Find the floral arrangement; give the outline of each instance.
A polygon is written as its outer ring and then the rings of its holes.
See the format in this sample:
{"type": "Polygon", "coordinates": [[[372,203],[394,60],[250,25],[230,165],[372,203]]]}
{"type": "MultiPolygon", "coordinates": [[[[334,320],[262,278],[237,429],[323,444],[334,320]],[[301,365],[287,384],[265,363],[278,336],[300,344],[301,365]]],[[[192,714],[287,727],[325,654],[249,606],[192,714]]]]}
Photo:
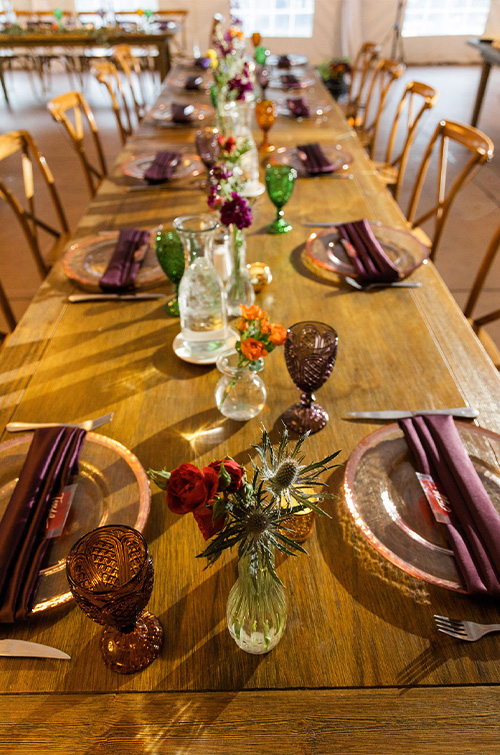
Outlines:
{"type": "Polygon", "coordinates": [[[335,58],[330,61],[320,64],[318,69],[323,81],[339,80],[342,79],[345,74],[349,74],[353,71],[347,58],[335,58]]]}
{"type": "Polygon", "coordinates": [[[286,534],[286,522],[297,513],[306,509],[311,509],[326,516],[319,503],[333,496],[325,491],[326,484],[319,479],[322,475],[337,465],[331,464],[339,450],[317,462],[305,464],[301,451],[308,434],[301,437],[292,449],[285,428],[276,449],[272,445],[264,427],[260,444],[255,446],[257,461],[251,460],[253,474],[250,481],[244,468],[229,456],[218,460],[201,469],[190,463],[182,464],[171,472],[149,470],[148,475],[160,488],[166,491],[166,502],[171,511],[178,514],[192,513],[205,540],[211,540],[198,557],[207,559],[207,566],[213,564],[225,550],[237,546],[239,559],[250,555],[250,573],[255,576],[261,564],[266,566],[275,580],[280,582],[274,567],[274,554],[275,548],[291,556],[306,550],[286,534]]]}
{"type": "Polygon", "coordinates": [[[248,306],[242,305],[240,306],[242,316],[236,325],[240,338],[236,341],[235,348],[239,356],[238,367],[243,368],[258,360],[262,359],[278,346],[284,345],[286,337],[286,329],[280,324],[270,323],[266,312],[257,305],[248,306]]]}
{"type": "Polygon", "coordinates": [[[247,141],[236,140],[233,136],[226,137],[221,135],[218,137],[219,149],[219,156],[217,164],[211,170],[211,178],[207,202],[209,207],[220,211],[220,221],[228,227],[232,225],[236,230],[241,230],[250,226],[252,222],[252,213],[249,201],[240,194],[246,178],[237,166],[242,155],[248,151],[249,146],[247,141]]]}
{"type": "Polygon", "coordinates": [[[249,64],[244,60],[245,38],[240,26],[238,19],[232,19],[233,23],[224,34],[219,23],[215,28],[213,40],[213,47],[207,51],[206,55],[209,59],[213,74],[216,99],[226,101],[245,100],[246,94],[253,91],[253,86],[249,64]]]}

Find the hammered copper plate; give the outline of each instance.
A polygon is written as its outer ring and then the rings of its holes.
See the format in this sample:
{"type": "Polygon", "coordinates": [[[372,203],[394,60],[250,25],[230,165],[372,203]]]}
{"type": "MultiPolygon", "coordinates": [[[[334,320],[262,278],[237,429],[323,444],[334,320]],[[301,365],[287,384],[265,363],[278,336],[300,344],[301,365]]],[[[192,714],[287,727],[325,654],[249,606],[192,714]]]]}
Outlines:
{"type": "MultiPolygon", "coordinates": [[[[128,525],[140,531],[144,529],[148,517],[150,505],[150,488],[147,476],[137,457],[120,443],[103,435],[89,432],[85,438],[80,458],[80,472],[76,479],[76,491],[62,535],[52,542],[48,555],[47,565],[41,572],[33,610],[34,614],[46,611],[66,603],[72,599],[66,578],[65,563],[67,555],[73,544],[85,533],[103,525],[114,524],[128,525]]],[[[25,460],[33,436],[31,432],[0,444],[0,517],[2,516],[10,499],[25,460]]]]}

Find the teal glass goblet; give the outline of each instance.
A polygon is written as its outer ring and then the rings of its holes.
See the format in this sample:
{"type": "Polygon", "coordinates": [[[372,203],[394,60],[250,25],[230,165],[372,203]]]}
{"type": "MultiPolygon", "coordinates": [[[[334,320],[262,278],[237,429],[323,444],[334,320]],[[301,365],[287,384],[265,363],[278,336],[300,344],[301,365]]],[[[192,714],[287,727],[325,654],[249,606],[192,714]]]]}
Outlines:
{"type": "Polygon", "coordinates": [[[265,179],[267,192],[271,200],[277,209],[277,215],[275,220],[267,226],[267,232],[273,234],[281,234],[290,232],[292,228],[291,224],[284,219],[283,207],[289,200],[293,190],[294,182],[297,176],[296,170],[292,167],[281,164],[277,165],[267,164],[265,174],[265,179]]]}
{"type": "Polygon", "coordinates": [[[185,257],[183,244],[180,237],[176,231],[171,231],[158,230],[155,242],[155,250],[160,266],[175,287],[175,295],[167,301],[165,308],[168,314],[174,317],[180,317],[178,301],[178,293],[179,285],[185,270],[185,257]]]}

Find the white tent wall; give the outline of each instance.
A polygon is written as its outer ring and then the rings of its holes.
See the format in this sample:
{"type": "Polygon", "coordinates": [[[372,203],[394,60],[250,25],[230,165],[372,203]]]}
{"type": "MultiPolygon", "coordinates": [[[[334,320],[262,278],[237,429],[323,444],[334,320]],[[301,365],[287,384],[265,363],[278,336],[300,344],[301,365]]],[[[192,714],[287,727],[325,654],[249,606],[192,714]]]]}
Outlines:
{"type": "MultiPolygon", "coordinates": [[[[389,56],[392,49],[392,37],[391,30],[395,22],[398,4],[397,0],[316,0],[313,34],[312,38],[268,38],[264,40],[274,53],[283,54],[292,51],[305,53],[313,65],[336,56],[348,55],[352,58],[361,43],[367,40],[379,42],[386,40],[383,54],[389,56]]],[[[442,37],[419,37],[403,39],[404,58],[407,63],[423,64],[428,63],[462,63],[479,62],[478,52],[466,45],[467,37],[446,36],[442,37]]],[[[217,12],[229,19],[229,0],[183,0],[172,2],[168,0],[159,0],[159,7],[167,9],[171,7],[184,8],[189,11],[187,26],[188,46],[198,45],[202,54],[206,49],[213,16],[217,12]]],[[[74,0],[15,0],[15,7],[24,10],[40,9],[47,10],[53,8],[74,9],[74,0]]],[[[500,0],[491,0],[491,8],[484,36],[500,37],[500,0]]],[[[148,0],[138,0],[137,7],[148,7],[148,0]]]]}

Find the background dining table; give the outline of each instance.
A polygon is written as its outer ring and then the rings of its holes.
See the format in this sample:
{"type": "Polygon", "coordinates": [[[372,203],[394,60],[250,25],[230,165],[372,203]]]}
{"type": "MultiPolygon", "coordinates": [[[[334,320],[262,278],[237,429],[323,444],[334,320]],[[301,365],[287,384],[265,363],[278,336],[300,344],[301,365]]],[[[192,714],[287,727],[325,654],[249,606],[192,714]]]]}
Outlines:
{"type": "MultiPolygon", "coordinates": [[[[339,332],[339,354],[332,375],[316,396],[331,416],[325,429],[307,439],[304,449],[309,461],[340,449],[339,466],[326,481],[335,497],[325,505],[329,516],[317,518],[315,534],[306,542],[308,555],[278,559],[278,572],[287,592],[288,620],[284,637],[271,653],[255,657],[239,650],[227,631],[225,600],[237,575],[235,554],[227,553],[209,570],[196,556],[205,546],[193,518],[173,515],[153,483],[150,516],[144,531],[155,566],[155,583],[149,607],[163,623],[165,640],[161,657],[141,673],[122,677],[105,668],[99,653],[100,628],[71,603],[2,629],[1,637],[26,639],[58,647],[72,656],[70,661],[0,657],[0,752],[31,755],[36,752],[106,755],[110,753],[288,753],[444,753],[499,753],[500,637],[493,634],[476,643],[461,642],[436,632],[434,613],[483,621],[499,621],[497,604],[433,586],[398,569],[367,543],[348,512],[343,491],[344,466],[357,445],[381,424],[343,419],[348,411],[387,408],[436,408],[469,405],[480,410],[475,424],[500,433],[500,378],[431,262],[411,274],[421,288],[359,292],[334,275],[324,275],[307,261],[303,246],[311,230],[303,223],[349,221],[363,217],[404,229],[406,222],[334,101],[317,81],[305,94],[328,101],[332,108],[317,120],[279,117],[269,136],[280,147],[319,141],[324,146],[337,143],[352,155],[351,178],[299,178],[284,212],[294,231],[281,237],[265,234],[275,211],[265,193],[253,202],[254,220],[247,234],[247,261],[266,261],[274,280],[256,299],[284,327],[303,320],[324,320],[339,332]]],[[[297,396],[280,348],[266,358],[263,376],[269,396],[261,415],[243,424],[223,417],[215,407],[216,368],[181,362],[171,349],[180,322],[166,315],[163,301],[67,303],[68,295],[79,291],[57,262],[0,355],[0,428],[11,420],[72,422],[114,411],[114,420],[98,430],[133,451],[145,469],[172,469],[186,461],[202,466],[228,454],[247,466],[264,424],[276,439],[282,414],[297,396]]],[[[147,117],[135,137],[131,138],[77,228],[75,240],[124,227],[171,227],[176,215],[206,211],[206,197],[197,179],[132,193],[120,166],[132,157],[174,145],[194,153],[194,126],[160,127],[147,117]]],[[[173,92],[168,82],[181,71],[174,66],[159,101],[209,102],[206,94],[173,92]]],[[[154,290],[172,292],[167,281],[154,290]]],[[[284,97],[280,90],[267,90],[272,97],[284,97]]]]}

